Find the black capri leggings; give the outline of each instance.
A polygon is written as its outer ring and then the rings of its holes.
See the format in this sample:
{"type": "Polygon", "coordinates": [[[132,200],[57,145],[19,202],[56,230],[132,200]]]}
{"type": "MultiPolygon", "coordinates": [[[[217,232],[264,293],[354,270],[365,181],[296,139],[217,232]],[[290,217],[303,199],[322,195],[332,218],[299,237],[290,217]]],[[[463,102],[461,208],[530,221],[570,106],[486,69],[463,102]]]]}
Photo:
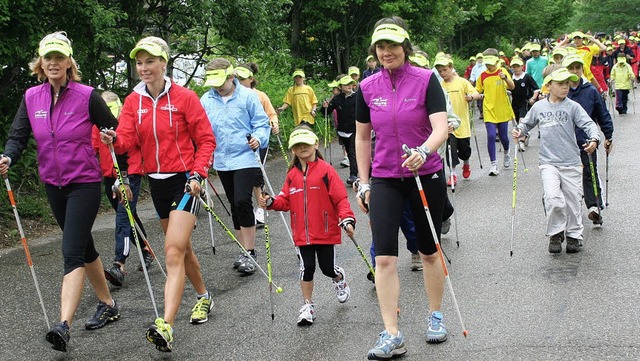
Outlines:
{"type": "Polygon", "coordinates": [[[94,183],[82,183],[70,184],[61,188],[45,183],[45,190],[54,216],[63,233],[62,238],[62,250],[64,261],[64,271],[65,275],[78,268],[83,267],[87,263],[91,263],[97,259],[99,255],[95,247],[91,232],[100,204],[101,192],[100,182],[94,183]]]}
{"type": "Polygon", "coordinates": [[[309,245],[299,247],[299,251],[301,256],[300,265],[300,280],[307,282],[313,281],[316,266],[315,259],[317,253],[318,263],[321,270],[324,275],[333,279],[338,276],[338,275],[335,269],[335,252],[334,245],[309,245]]]}
{"type": "MultiPolygon", "coordinates": [[[[425,255],[431,255],[437,251],[414,177],[408,178],[371,178],[370,214],[370,218],[375,251],[377,256],[398,256],[398,233],[402,218],[405,198],[409,200],[414,219],[418,250],[425,255]]],[[[420,176],[437,236],[440,238],[441,226],[446,198],[446,183],[444,174],[441,170],[436,173],[420,176]]]]}
{"type": "Polygon", "coordinates": [[[231,206],[231,210],[234,229],[238,230],[242,227],[250,227],[255,226],[255,218],[252,201],[253,193],[253,188],[256,181],[257,174],[261,172],[259,168],[246,168],[230,171],[218,171],[219,177],[231,206]]]}

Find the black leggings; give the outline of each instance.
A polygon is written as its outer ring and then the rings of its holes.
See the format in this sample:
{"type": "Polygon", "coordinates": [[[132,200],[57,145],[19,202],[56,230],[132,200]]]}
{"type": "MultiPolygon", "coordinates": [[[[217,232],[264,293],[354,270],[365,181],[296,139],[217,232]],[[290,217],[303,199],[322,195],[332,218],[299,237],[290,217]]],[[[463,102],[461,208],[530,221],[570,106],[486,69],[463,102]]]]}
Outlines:
{"type": "Polygon", "coordinates": [[[335,269],[335,252],[334,245],[310,245],[298,247],[301,256],[300,265],[300,280],[307,282],[313,281],[316,266],[315,259],[317,253],[318,264],[323,274],[333,279],[338,276],[338,275],[335,269]]]}
{"type": "MultiPolygon", "coordinates": [[[[472,152],[471,147],[470,138],[457,138],[452,134],[450,134],[447,143],[451,148],[451,158],[454,168],[461,162],[458,160],[468,161],[470,157],[472,152]]],[[[448,165],[450,165],[449,158],[448,150],[445,158],[448,165]]]]}
{"type": "Polygon", "coordinates": [[[255,225],[255,219],[252,201],[253,193],[253,189],[256,180],[257,174],[262,171],[258,168],[246,168],[230,171],[218,171],[219,177],[231,206],[231,210],[234,229],[238,230],[242,227],[251,227],[255,225]]]}
{"type": "MultiPolygon", "coordinates": [[[[370,219],[376,256],[398,256],[398,234],[400,225],[402,221],[402,216],[405,199],[409,200],[415,224],[418,251],[426,255],[431,255],[437,251],[415,180],[412,176],[411,178],[371,178],[370,215],[370,219]]],[[[420,176],[437,236],[440,238],[441,226],[446,199],[446,182],[443,171],[441,170],[436,173],[420,176]]]]}
{"type": "Polygon", "coordinates": [[[64,261],[64,271],[65,275],[80,267],[84,267],[85,264],[94,262],[99,256],[94,244],[91,232],[100,204],[101,193],[100,182],[93,183],[83,183],[71,184],[61,187],[45,184],[45,190],[54,216],[63,233],[62,238],[62,250],[64,261]]]}

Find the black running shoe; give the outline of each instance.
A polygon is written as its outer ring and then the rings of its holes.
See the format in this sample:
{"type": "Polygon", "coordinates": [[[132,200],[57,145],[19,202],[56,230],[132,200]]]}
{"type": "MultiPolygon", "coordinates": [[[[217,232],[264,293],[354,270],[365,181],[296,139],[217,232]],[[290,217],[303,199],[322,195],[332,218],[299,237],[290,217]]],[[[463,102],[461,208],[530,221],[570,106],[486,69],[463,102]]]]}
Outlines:
{"type": "MultiPolygon", "coordinates": [[[[147,250],[143,250],[144,267],[145,266],[148,272],[154,259],[153,255],[149,252],[147,250]]],[[[143,271],[143,265],[142,262],[139,266],[138,271],[143,271]]]]}
{"type": "Polygon", "coordinates": [[[116,321],[120,316],[118,309],[118,304],[114,299],[114,307],[110,306],[102,302],[99,302],[97,309],[93,317],[87,319],[85,323],[85,329],[90,330],[98,329],[103,327],[109,322],[116,321]]]}
{"type": "Polygon", "coordinates": [[[53,326],[47,333],[46,338],[47,341],[52,344],[52,349],[59,351],[66,352],[68,343],[70,339],[70,335],[69,328],[67,321],[63,321],[53,326]]]}
{"type": "Polygon", "coordinates": [[[116,263],[114,263],[112,267],[104,270],[105,276],[108,281],[113,285],[117,287],[121,287],[123,285],[124,279],[124,273],[122,270],[120,265],[116,263]]]}

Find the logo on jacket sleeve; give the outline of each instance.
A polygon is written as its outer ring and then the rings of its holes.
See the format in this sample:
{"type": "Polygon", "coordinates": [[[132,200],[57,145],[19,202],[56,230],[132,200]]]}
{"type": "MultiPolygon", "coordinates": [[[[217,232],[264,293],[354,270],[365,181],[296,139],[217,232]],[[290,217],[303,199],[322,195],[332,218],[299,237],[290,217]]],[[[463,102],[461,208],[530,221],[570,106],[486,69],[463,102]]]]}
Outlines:
{"type": "Polygon", "coordinates": [[[34,116],[35,119],[46,119],[47,117],[48,112],[45,110],[37,110],[39,111],[35,111],[34,116]]]}
{"type": "Polygon", "coordinates": [[[387,107],[388,101],[388,99],[379,97],[377,98],[372,99],[372,105],[380,107],[387,107]]]}

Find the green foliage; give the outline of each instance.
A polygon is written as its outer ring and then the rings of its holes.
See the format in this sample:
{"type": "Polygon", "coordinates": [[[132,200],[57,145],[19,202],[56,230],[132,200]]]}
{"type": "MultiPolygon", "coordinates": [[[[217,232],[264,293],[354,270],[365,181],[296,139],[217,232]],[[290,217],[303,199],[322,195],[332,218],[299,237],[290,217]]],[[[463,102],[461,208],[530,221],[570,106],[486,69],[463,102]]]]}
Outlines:
{"type": "Polygon", "coordinates": [[[597,1],[591,0],[580,0],[575,2],[575,15],[571,20],[570,24],[567,30],[569,32],[577,29],[581,29],[585,31],[591,30],[592,32],[603,31],[611,34],[615,31],[636,31],[640,30],[640,2],[635,0],[597,1]]]}

